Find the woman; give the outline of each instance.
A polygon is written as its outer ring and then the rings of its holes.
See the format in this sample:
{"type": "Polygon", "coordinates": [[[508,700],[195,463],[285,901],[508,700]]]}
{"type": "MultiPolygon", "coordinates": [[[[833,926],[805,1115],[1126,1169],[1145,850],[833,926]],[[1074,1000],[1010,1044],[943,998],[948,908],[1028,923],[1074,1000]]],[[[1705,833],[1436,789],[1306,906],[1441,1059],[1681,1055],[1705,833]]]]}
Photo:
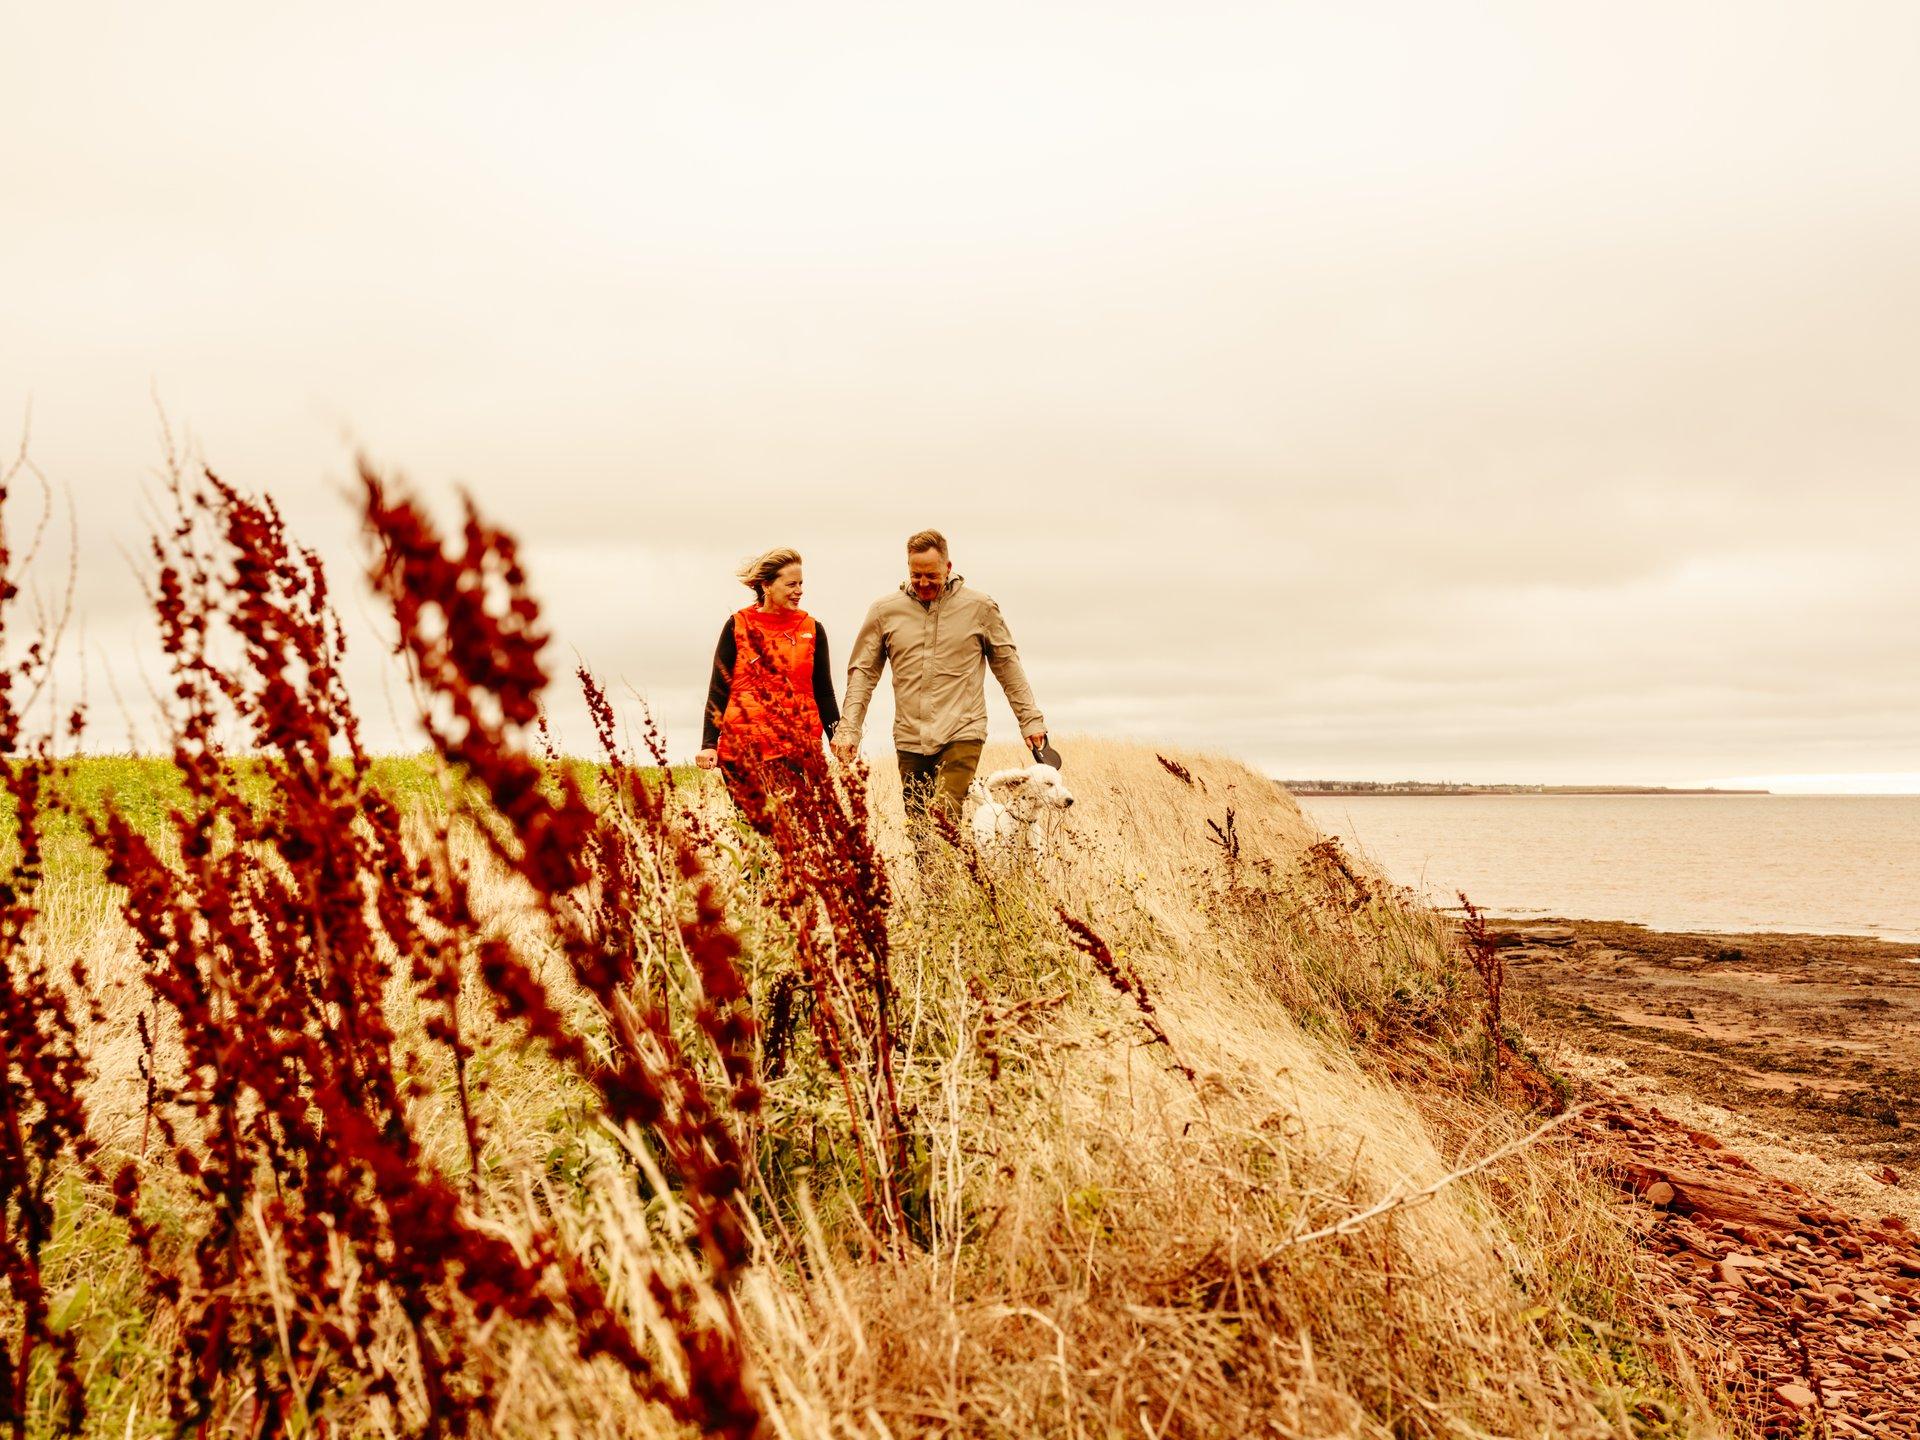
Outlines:
{"type": "Polygon", "coordinates": [[[737,577],[754,592],[756,603],[733,614],[723,627],[715,653],[698,766],[721,771],[731,795],[752,827],[766,835],[772,827],[766,804],[768,793],[790,792],[811,767],[822,764],[821,737],[831,738],[839,717],[824,629],[798,606],[803,592],[802,559],[796,550],[784,548],[767,552],[742,567],[737,577]]]}

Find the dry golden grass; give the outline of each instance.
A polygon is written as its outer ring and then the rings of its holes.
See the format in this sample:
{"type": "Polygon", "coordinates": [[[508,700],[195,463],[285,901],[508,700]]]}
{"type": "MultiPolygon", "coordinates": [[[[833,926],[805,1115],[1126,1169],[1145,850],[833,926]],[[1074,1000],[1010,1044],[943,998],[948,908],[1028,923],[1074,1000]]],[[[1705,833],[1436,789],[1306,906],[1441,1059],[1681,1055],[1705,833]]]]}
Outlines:
{"type": "MultiPolygon", "coordinates": [[[[897,780],[877,770],[872,795],[898,882],[893,927],[903,1041],[903,1099],[913,1112],[915,1245],[884,1246],[862,1226],[847,1164],[833,1149],[838,1101],[804,1065],[777,1084],[757,1139],[759,1260],[737,1297],[771,1434],[783,1436],[1609,1436],[1719,1433],[1701,1401],[1687,1402],[1631,1332],[1618,1225],[1594,1188],[1547,1142],[1472,1169],[1541,1120],[1490,1098],[1475,1059],[1474,998],[1444,922],[1369,880],[1364,903],[1307,856],[1318,836],[1285,793],[1235,761],[1177,752],[1191,785],[1134,745],[1075,741],[1066,774],[1079,800],[1052,855],[995,865],[985,888],[951,855],[917,872],[901,834],[897,780]],[[1055,918],[1056,904],[1093,925],[1147,984],[1171,1044],[1152,1045],[1136,1010],[1099,980],[1055,918]],[[1212,838],[1230,805],[1241,849],[1235,860],[1212,838]]],[[[650,1326],[645,1276],[688,1268],[673,1201],[637,1136],[614,1136],[591,1120],[575,1084],[499,1030],[482,1042],[488,1143],[478,1206],[509,1234],[540,1216],[604,1269],[637,1331],[650,1326]]],[[[167,1346],[169,1319],[144,1299],[115,1227],[76,1183],[55,1270],[67,1298],[81,1293],[97,1433],[164,1433],[153,1361],[167,1346]]],[[[47,894],[42,945],[86,950],[106,1008],[90,1101],[103,1138],[130,1151],[141,1139],[137,961],[105,889],[60,881],[47,894]]],[[[501,1337],[493,1361],[511,1378],[493,1425],[502,1436],[644,1436],[682,1433],[552,1336],[501,1337]]],[[[736,914],[765,927],[756,898],[766,857],[744,838],[728,854],[736,914]]],[[[463,1165],[452,1107],[440,1095],[432,1133],[450,1170],[463,1165]]],[[[505,882],[481,895],[499,927],[529,925],[505,882]]],[[[335,1415],[333,1434],[382,1433],[380,1410],[335,1415]]],[[[748,957],[777,952],[778,935],[752,929],[748,957]]],[[[398,989],[390,1001],[404,1030],[411,1000],[398,989]]]]}

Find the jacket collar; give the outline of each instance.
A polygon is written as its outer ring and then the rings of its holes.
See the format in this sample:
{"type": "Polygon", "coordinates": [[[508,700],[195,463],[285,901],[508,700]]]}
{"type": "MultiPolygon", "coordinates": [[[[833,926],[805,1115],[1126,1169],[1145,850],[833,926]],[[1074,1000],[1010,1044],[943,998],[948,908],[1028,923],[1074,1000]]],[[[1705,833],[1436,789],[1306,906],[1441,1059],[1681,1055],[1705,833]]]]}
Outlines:
{"type": "Polygon", "coordinates": [[[955,573],[949,577],[940,595],[933,602],[921,602],[912,590],[910,581],[902,581],[898,588],[904,596],[915,603],[927,608],[950,596],[964,585],[964,577],[955,573]]]}

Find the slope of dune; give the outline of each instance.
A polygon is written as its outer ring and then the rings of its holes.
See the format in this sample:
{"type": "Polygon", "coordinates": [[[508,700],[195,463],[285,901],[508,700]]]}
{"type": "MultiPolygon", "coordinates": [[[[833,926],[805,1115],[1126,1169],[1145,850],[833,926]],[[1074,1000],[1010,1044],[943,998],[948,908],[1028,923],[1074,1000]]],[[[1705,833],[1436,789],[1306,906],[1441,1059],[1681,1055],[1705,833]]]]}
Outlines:
{"type": "MultiPolygon", "coordinates": [[[[1220,757],[1081,740],[1066,747],[1076,800],[1045,852],[981,860],[940,841],[918,862],[900,826],[897,781],[876,769],[868,798],[894,892],[886,912],[898,1050],[894,1073],[910,1151],[900,1171],[899,1233],[877,1226],[860,1193],[861,1158],[835,1076],[799,1038],[746,1133],[756,1168],[742,1201],[753,1259],[720,1291],[689,1257],[689,1221],[644,1134],[609,1130],[587,1085],[472,995],[462,1009],[485,1081],[474,1104],[485,1148],[470,1171],[447,1074],[414,1105],[430,1160],[469,1185],[473,1210],[529,1252],[543,1233],[592,1262],[669,1390],[688,1388],[687,1356],[649,1292],[662,1275],[690,1288],[714,1324],[735,1325],[765,1435],[1459,1436],[1716,1434],[1712,1404],[1630,1294],[1626,1222],[1589,1156],[1558,1142],[1562,1095],[1513,1034],[1491,1047],[1484,989],[1452,927],[1324,843],[1281,788],[1220,757]]],[[[88,1377],[92,1434],[159,1433],[178,1311],[146,1289],[103,1195],[76,1181],[50,1272],[88,1377]]],[[[93,1132],[110,1155],[146,1155],[140,959],[104,882],[79,873],[49,877],[37,942],[48,953],[84,953],[103,1008],[87,1034],[93,1132]]],[[[694,1434],[553,1327],[480,1329],[472,1363],[499,1380],[488,1426],[502,1436],[694,1434]]],[[[681,820],[737,934],[763,1017],[795,944],[772,902],[787,860],[733,822],[723,797],[697,780],[681,820]]],[[[457,824],[448,853],[470,865],[488,928],[543,962],[555,994],[569,994],[541,916],[457,824]]],[[[329,1434],[398,1434],[431,1420],[344,1389],[331,1401],[329,1434]]],[[[425,1053],[420,993],[396,981],[386,1007],[396,1032],[425,1053]]],[[[271,1306],[290,1300],[268,1242],[255,1261],[271,1306]]],[[[227,1433],[253,1433],[258,1401],[232,1395],[227,1433]]],[[[397,1321],[383,1364],[406,1375],[413,1342],[397,1321]]],[[[419,807],[414,832],[429,848],[446,821],[419,807]]],[[[587,1031],[603,1022],[576,992],[574,1018],[587,1031]]],[[[190,1205],[159,1220],[190,1232],[190,1205]]]]}

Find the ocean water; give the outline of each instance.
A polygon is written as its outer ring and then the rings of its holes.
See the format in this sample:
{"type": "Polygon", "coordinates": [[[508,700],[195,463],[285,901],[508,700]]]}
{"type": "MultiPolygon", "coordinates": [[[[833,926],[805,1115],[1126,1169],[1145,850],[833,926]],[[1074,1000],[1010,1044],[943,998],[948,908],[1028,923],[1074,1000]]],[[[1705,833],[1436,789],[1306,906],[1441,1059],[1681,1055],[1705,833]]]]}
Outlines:
{"type": "Polygon", "coordinates": [[[1353,796],[1304,798],[1299,804],[1320,827],[1372,858],[1392,878],[1450,906],[1462,889],[1482,909],[1505,916],[1549,915],[1639,922],[1658,929],[1734,932],[1790,931],[1920,942],[1920,796],[1858,797],[1776,796],[1519,796],[1353,796]]]}

